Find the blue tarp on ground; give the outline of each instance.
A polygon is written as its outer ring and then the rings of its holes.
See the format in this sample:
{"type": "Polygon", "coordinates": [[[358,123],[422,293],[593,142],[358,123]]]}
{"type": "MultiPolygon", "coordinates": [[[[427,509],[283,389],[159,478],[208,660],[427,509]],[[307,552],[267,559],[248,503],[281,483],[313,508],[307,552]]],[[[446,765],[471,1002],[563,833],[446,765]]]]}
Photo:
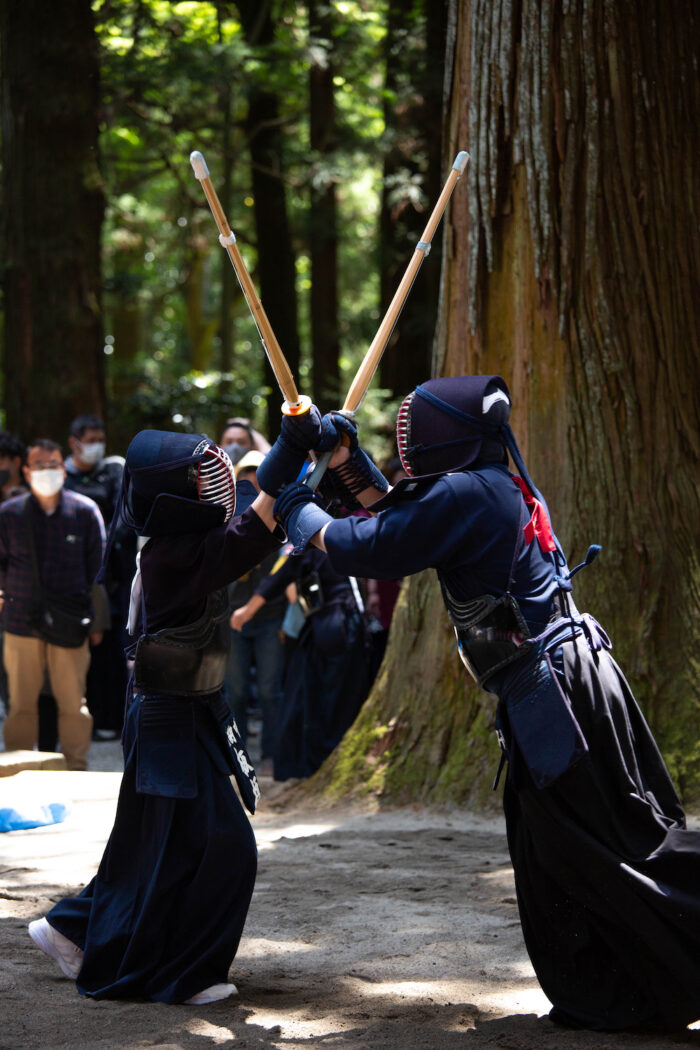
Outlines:
{"type": "Polygon", "coordinates": [[[71,804],[65,801],[47,802],[40,802],[36,800],[28,800],[17,806],[0,806],[0,833],[46,826],[62,822],[69,816],[71,809],[71,804]]]}

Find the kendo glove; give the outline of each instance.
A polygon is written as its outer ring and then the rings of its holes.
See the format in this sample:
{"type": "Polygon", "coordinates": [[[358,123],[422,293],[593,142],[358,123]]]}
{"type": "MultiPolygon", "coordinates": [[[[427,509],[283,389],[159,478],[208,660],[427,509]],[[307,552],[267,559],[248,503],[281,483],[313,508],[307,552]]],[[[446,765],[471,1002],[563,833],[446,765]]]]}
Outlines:
{"type": "Polygon", "coordinates": [[[321,434],[320,443],[316,451],[320,452],[333,451],[342,443],[348,447],[351,453],[358,448],[358,428],[354,419],[339,412],[331,412],[324,415],[321,422],[321,434]]]}
{"type": "Polygon", "coordinates": [[[335,412],[326,414],[323,418],[321,428],[321,442],[318,451],[332,451],[341,443],[347,446],[350,454],[347,460],[337,466],[328,468],[319,485],[319,489],[325,498],[339,500],[349,511],[361,507],[357,495],[365,489],[373,487],[384,493],[389,489],[389,483],[367,454],[358,444],[357,426],[354,421],[341,413],[335,412]]]}
{"type": "Polygon", "coordinates": [[[300,482],[295,481],[287,485],[275,501],[273,513],[276,519],[281,522],[289,539],[294,545],[293,554],[301,554],[311,539],[325,524],[333,519],[322,507],[321,501],[316,492],[300,482]]]}
{"type": "Polygon", "coordinates": [[[309,451],[317,447],[321,438],[321,416],[317,407],[312,404],[308,410],[294,415],[283,415],[280,433],[274,444],[257,470],[257,480],[263,492],[275,497],[281,493],[285,485],[297,478],[308,456],[309,451]]]}

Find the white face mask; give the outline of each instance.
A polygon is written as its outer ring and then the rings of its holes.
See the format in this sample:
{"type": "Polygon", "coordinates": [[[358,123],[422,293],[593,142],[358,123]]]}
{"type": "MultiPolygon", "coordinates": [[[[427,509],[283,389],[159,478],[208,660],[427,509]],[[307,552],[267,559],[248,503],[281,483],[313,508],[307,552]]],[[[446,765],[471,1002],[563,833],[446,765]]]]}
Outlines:
{"type": "Polygon", "coordinates": [[[62,468],[49,468],[45,469],[32,470],[30,483],[33,490],[39,495],[46,497],[50,497],[59,492],[63,485],[64,479],[64,472],[62,468]]]}
{"type": "Polygon", "coordinates": [[[82,460],[89,465],[95,465],[104,457],[106,446],[104,442],[96,442],[83,444],[79,441],[80,449],[80,455],[82,460]]]}

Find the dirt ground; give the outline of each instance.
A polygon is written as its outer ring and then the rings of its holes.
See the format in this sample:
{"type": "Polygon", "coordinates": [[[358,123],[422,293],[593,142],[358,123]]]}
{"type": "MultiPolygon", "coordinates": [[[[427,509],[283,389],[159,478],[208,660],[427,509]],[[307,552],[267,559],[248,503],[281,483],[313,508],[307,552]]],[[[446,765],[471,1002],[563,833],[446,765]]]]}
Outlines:
{"type": "MultiPolygon", "coordinates": [[[[25,926],[65,893],[72,893],[92,876],[111,826],[120,774],[107,771],[84,773],[24,772],[0,782],[0,807],[7,796],[50,795],[72,801],[71,816],[59,826],[0,834],[0,1050],[39,1048],[83,1050],[220,1050],[290,1050],[378,1048],[382,1050],[480,1050],[494,1047],[525,1050],[700,1047],[700,1030],[671,1036],[607,1035],[558,1029],[546,1017],[549,1004],[537,984],[522,942],[502,819],[481,819],[465,812],[406,809],[377,813],[359,807],[325,810],[307,803],[303,809],[285,804],[291,792],[266,780],[267,800],[253,819],[260,850],[259,876],[244,936],[229,977],[239,988],[238,997],[201,1007],[124,1002],[96,1002],[81,998],[70,981],[29,940],[25,926]]],[[[106,745],[100,744],[98,768],[110,769],[106,745]]]]}

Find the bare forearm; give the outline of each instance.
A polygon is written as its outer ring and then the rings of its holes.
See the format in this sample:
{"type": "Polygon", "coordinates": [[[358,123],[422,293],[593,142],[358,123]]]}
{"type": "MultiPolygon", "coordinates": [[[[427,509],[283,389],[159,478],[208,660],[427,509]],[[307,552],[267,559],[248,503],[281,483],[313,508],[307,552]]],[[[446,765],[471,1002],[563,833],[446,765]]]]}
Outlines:
{"type": "Polygon", "coordinates": [[[264,492],[260,492],[252,504],[251,508],[263,522],[270,531],[273,533],[277,525],[274,517],[273,510],[275,501],[273,497],[264,492]]]}

